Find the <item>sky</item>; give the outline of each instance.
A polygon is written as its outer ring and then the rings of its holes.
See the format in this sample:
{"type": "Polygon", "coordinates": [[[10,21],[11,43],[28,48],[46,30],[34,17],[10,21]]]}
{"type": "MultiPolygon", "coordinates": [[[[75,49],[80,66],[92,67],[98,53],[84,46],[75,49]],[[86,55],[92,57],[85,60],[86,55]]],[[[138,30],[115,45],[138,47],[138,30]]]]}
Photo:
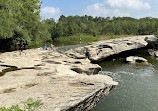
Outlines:
{"type": "Polygon", "coordinates": [[[57,20],[61,15],[68,16],[80,15],[79,16],[87,15],[95,17],[114,17],[112,16],[121,17],[125,16],[137,18],[148,17],[158,17],[158,7],[157,9],[158,0],[40,0],[43,1],[41,9],[41,13],[42,19],[53,18],[57,20]]]}

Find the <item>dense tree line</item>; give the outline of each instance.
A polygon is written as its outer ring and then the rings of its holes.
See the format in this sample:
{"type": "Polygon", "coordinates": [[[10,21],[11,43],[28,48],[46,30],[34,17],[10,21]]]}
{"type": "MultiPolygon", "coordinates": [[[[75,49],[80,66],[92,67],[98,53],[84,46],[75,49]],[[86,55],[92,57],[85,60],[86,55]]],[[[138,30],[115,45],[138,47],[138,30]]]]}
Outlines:
{"type": "Polygon", "coordinates": [[[84,15],[86,16],[70,16],[66,17],[63,15],[59,18],[58,22],[55,22],[54,19],[47,19],[43,21],[45,24],[49,25],[49,32],[50,32],[53,39],[57,37],[64,36],[69,36],[81,33],[93,35],[93,36],[110,34],[119,35],[123,35],[121,34],[128,35],[146,35],[153,34],[157,31],[158,27],[158,20],[157,18],[147,17],[138,19],[130,17],[111,17],[113,18],[107,17],[106,18],[100,17],[95,17],[84,15]]]}
{"type": "Polygon", "coordinates": [[[18,42],[24,42],[30,46],[36,45],[43,44],[56,38],[61,37],[67,37],[79,34],[83,34],[95,36],[100,35],[111,35],[109,34],[116,35],[145,35],[157,33],[155,34],[158,35],[158,18],[147,17],[138,19],[130,17],[111,17],[113,18],[108,17],[104,18],[105,17],[94,17],[85,15],[83,16],[70,16],[66,17],[63,15],[60,16],[59,20],[55,21],[53,18],[49,19],[41,20],[40,13],[41,4],[41,0],[0,0],[0,50],[3,49],[15,49],[16,46],[18,42]]]}

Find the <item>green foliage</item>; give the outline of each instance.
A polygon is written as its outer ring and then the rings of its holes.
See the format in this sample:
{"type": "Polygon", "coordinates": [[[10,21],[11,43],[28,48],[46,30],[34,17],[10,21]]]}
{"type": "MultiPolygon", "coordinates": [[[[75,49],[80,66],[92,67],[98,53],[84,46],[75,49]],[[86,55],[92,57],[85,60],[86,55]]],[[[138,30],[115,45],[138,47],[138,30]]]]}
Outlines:
{"type": "Polygon", "coordinates": [[[53,44],[56,46],[60,46],[71,45],[75,45],[80,44],[80,37],[82,41],[81,45],[82,44],[85,44],[86,45],[92,42],[94,42],[102,40],[117,39],[115,38],[127,37],[134,36],[132,35],[99,35],[95,37],[91,35],[81,34],[76,35],[63,37],[59,37],[55,39],[54,38],[53,44]]]}
{"type": "MultiPolygon", "coordinates": [[[[14,47],[16,45],[15,41],[18,37],[18,39],[27,41],[29,45],[34,45],[42,43],[43,41],[47,41],[51,40],[51,36],[49,33],[46,25],[40,21],[40,13],[41,1],[39,0],[1,0],[0,3],[0,38],[2,41],[6,39],[7,41],[5,41],[6,43],[2,45],[9,44],[10,44],[11,47],[14,47]],[[39,41],[37,42],[31,42],[33,41],[39,41]],[[9,43],[8,44],[8,39],[9,39],[9,43]]],[[[6,46],[4,47],[11,48],[7,46],[6,46]]],[[[16,42],[18,42],[17,40],[16,42]]]]}
{"type": "Polygon", "coordinates": [[[111,17],[113,18],[108,17],[104,18],[105,17],[94,17],[86,15],[82,16],[77,16],[79,15],[66,17],[62,14],[57,22],[52,18],[41,21],[40,15],[40,11],[41,5],[42,4],[41,0],[0,0],[0,50],[9,50],[7,49],[15,50],[17,45],[20,41],[27,43],[29,47],[35,47],[40,46],[48,42],[52,42],[52,40],[56,42],[53,43],[57,44],[57,43],[61,45],[63,44],[68,45],[74,44],[78,44],[79,38],[83,38],[82,39],[85,43],[87,42],[91,42],[102,39],[115,38],[113,35],[146,35],[153,34],[158,35],[158,30],[157,32],[158,26],[158,18],[147,17],[143,18],[137,19],[130,17],[111,17]],[[105,36],[106,34],[106,37],[102,37],[105,36]],[[109,37],[107,36],[110,35],[109,37]]]}
{"type": "MultiPolygon", "coordinates": [[[[62,36],[69,37],[74,36],[81,33],[85,35],[92,35],[93,37],[103,35],[144,35],[153,34],[155,33],[157,28],[158,28],[158,19],[156,18],[147,17],[143,18],[137,19],[130,17],[115,17],[111,18],[109,17],[105,18],[101,17],[95,17],[84,15],[86,16],[71,16],[65,17],[63,14],[59,19],[57,23],[54,22],[54,21],[47,23],[49,22],[44,22],[49,25],[51,30],[49,30],[53,39],[60,37],[64,37],[62,36]]],[[[52,21],[48,19],[47,19],[47,21],[52,21]]]]}
{"type": "Polygon", "coordinates": [[[31,99],[30,97],[28,100],[24,102],[25,110],[28,111],[38,111],[38,107],[39,108],[41,104],[41,100],[33,101],[32,97],[31,99]]]}
{"type": "Polygon", "coordinates": [[[154,34],[158,39],[158,27],[154,34]]]}
{"type": "Polygon", "coordinates": [[[0,111],[25,111],[21,109],[20,109],[18,105],[14,106],[13,104],[13,106],[9,108],[2,107],[1,106],[0,111]]]}
{"type": "Polygon", "coordinates": [[[94,37],[91,35],[82,34],[78,34],[76,35],[63,37],[59,37],[55,39],[54,38],[53,44],[56,46],[69,45],[73,45],[80,44],[80,37],[82,41],[82,44],[87,44],[91,42],[95,42],[99,40],[98,37],[94,37]]]}
{"type": "Polygon", "coordinates": [[[41,100],[34,101],[32,98],[29,98],[27,101],[23,102],[24,106],[24,109],[22,109],[17,105],[14,106],[13,104],[13,106],[9,108],[2,107],[1,106],[0,111],[38,111],[38,110],[40,106],[41,104],[42,106],[41,100]]]}

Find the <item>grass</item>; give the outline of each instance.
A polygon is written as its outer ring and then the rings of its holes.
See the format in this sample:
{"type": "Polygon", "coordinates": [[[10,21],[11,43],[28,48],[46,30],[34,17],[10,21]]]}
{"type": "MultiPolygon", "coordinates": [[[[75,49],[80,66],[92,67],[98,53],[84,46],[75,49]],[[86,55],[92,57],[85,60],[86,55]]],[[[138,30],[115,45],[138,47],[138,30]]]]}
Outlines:
{"type": "Polygon", "coordinates": [[[80,44],[80,37],[82,41],[81,45],[82,44],[86,44],[85,45],[89,43],[98,41],[102,40],[106,40],[119,38],[124,37],[135,36],[133,35],[100,35],[95,37],[91,35],[80,34],[78,35],[70,36],[66,37],[62,37],[56,38],[53,42],[54,45],[57,46],[62,46],[71,45],[75,45],[80,44]]]}
{"type": "Polygon", "coordinates": [[[62,37],[56,38],[53,42],[54,45],[57,46],[73,45],[80,44],[80,37],[82,41],[82,44],[87,44],[91,42],[95,42],[99,40],[98,37],[94,37],[90,35],[87,35],[79,34],[77,35],[72,36],[62,37]]]}

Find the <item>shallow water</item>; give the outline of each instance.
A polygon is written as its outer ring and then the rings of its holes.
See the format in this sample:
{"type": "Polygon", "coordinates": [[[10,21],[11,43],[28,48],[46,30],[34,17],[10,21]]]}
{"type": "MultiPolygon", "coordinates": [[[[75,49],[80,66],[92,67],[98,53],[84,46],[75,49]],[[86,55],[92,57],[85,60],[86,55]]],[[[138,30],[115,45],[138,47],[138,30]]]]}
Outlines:
{"type": "Polygon", "coordinates": [[[72,50],[79,47],[83,47],[85,45],[79,44],[77,45],[71,45],[58,47],[58,49],[56,51],[60,53],[67,51],[72,49],[72,50]]]}
{"type": "Polygon", "coordinates": [[[158,111],[158,60],[148,56],[143,53],[138,53],[140,54],[135,54],[141,56],[147,59],[152,65],[148,66],[144,65],[135,65],[129,64],[125,62],[125,58],[120,58],[113,61],[111,60],[105,61],[99,64],[100,66],[101,64],[103,72],[100,72],[100,73],[108,75],[112,77],[114,77],[112,78],[120,84],[114,88],[107,97],[103,98],[92,111],[158,111]]]}
{"type": "Polygon", "coordinates": [[[3,72],[0,72],[0,77],[3,76],[8,72],[20,70],[25,69],[35,69],[35,67],[28,67],[24,68],[26,67],[22,68],[18,68],[14,66],[2,65],[0,65],[1,66],[9,67],[1,71],[3,72]]]}
{"type": "Polygon", "coordinates": [[[18,68],[16,67],[10,67],[8,68],[7,68],[1,71],[3,72],[0,72],[0,77],[4,75],[5,75],[5,73],[18,70],[18,68]]]}

